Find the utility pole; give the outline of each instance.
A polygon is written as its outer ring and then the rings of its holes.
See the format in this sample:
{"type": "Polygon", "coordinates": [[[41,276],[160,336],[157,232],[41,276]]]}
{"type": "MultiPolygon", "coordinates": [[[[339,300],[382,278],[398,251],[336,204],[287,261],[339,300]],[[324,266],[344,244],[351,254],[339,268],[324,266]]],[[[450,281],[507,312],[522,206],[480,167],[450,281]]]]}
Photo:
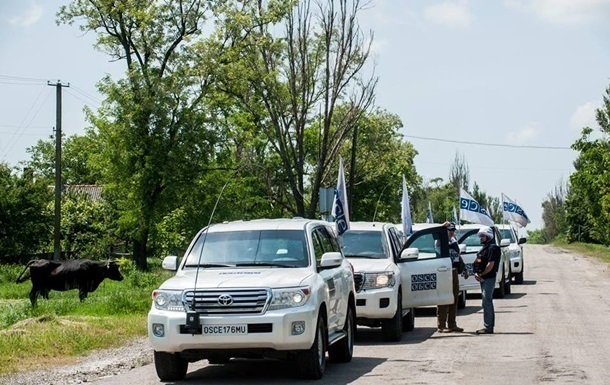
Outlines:
{"type": "Polygon", "coordinates": [[[62,189],[61,166],[62,131],[61,117],[62,115],[62,87],[69,87],[69,84],[62,84],[60,80],[55,83],[48,82],[48,86],[56,86],[56,124],[55,131],[56,141],[55,164],[55,205],[54,228],[54,260],[59,260],[61,257],[60,233],[61,215],[61,197],[62,189]]]}

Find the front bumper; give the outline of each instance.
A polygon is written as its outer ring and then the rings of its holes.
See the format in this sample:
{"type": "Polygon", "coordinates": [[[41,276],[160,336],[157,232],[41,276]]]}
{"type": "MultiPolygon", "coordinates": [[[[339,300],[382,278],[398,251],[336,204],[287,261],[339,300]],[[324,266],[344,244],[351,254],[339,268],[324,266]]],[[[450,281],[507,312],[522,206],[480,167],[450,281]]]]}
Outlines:
{"type": "Polygon", "coordinates": [[[180,352],[193,349],[216,349],[220,350],[243,349],[305,350],[311,347],[315,337],[316,322],[318,316],[316,307],[306,305],[301,308],[296,308],[268,311],[264,314],[248,315],[228,315],[200,316],[200,323],[202,327],[217,326],[229,326],[246,325],[248,331],[247,334],[225,334],[221,335],[189,334],[181,331],[186,323],[186,312],[163,311],[152,308],[148,315],[148,331],[149,339],[154,350],[165,352],[180,352]],[[292,322],[303,322],[305,331],[301,334],[292,336],[292,322]],[[156,336],[153,332],[153,324],[162,324],[165,332],[163,336],[156,336]]]}
{"type": "Polygon", "coordinates": [[[397,287],[392,288],[387,288],[364,290],[356,294],[356,314],[358,318],[377,319],[390,319],[395,315],[397,308],[397,287]]]}

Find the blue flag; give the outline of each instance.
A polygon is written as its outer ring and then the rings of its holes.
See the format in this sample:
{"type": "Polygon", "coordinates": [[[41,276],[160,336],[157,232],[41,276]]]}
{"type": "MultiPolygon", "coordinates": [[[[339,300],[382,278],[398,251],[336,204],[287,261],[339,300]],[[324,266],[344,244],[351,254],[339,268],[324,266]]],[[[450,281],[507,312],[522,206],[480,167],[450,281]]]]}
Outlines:
{"type": "Polygon", "coordinates": [[[346,187],[343,169],[342,157],[340,157],[339,169],[337,186],[335,190],[334,200],[331,214],[335,219],[338,235],[341,235],[350,228],[349,223],[349,213],[347,199],[346,187]]]}

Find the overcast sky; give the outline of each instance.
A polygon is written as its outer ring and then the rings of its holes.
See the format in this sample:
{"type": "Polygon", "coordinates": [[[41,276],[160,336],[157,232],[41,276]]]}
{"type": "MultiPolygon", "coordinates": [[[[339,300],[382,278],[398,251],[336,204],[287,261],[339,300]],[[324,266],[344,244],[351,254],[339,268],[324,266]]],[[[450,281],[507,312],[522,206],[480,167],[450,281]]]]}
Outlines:
{"type": "MultiPolygon", "coordinates": [[[[415,160],[418,173],[428,180],[439,177],[446,181],[457,151],[463,155],[469,166],[471,179],[490,195],[500,197],[501,192],[519,202],[532,221],[528,229],[541,228],[541,203],[560,181],[569,179],[576,153],[569,149],[584,126],[597,127],[594,115],[610,82],[610,0],[473,0],[441,1],[373,0],[368,10],[361,15],[361,27],[374,32],[376,74],[379,78],[376,105],[399,115],[404,123],[403,133],[419,152],[415,160]]],[[[55,25],[55,14],[61,5],[69,2],[60,0],[0,0],[0,161],[14,165],[27,158],[26,148],[50,136],[55,125],[55,88],[47,85],[47,81],[69,83],[63,94],[63,130],[66,135],[81,134],[84,126],[82,106],[99,107],[102,96],[96,92],[95,84],[106,74],[121,75],[124,63],[110,63],[107,57],[93,49],[94,36],[84,35],[75,26],[55,25]]]]}

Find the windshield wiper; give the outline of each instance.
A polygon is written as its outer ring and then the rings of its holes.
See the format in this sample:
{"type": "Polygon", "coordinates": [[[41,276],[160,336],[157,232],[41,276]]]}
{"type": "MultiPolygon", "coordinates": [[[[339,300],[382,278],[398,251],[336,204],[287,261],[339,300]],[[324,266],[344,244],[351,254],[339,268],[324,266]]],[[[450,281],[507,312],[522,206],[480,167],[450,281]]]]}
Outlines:
{"type": "Polygon", "coordinates": [[[296,267],[294,266],[276,263],[264,262],[250,262],[248,263],[238,263],[234,266],[240,267],[255,266],[263,266],[282,267],[296,267]]]}
{"type": "Polygon", "coordinates": [[[188,264],[184,266],[187,267],[205,267],[203,268],[212,267],[235,267],[235,265],[225,264],[206,263],[201,263],[203,264],[188,264]]]}

